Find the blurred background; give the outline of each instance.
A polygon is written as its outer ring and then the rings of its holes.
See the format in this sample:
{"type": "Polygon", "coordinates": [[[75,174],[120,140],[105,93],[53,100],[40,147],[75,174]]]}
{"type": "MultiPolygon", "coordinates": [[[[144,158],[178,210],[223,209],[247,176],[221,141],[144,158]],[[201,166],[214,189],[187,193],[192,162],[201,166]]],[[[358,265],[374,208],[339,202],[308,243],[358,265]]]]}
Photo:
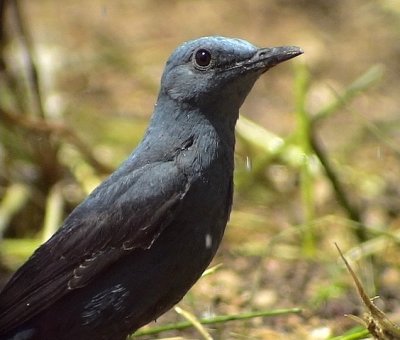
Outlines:
{"type": "MultiPolygon", "coordinates": [[[[199,319],[222,315],[235,319],[248,315],[248,319],[206,325],[204,334],[192,328],[145,335],[139,338],[212,339],[351,339],[367,338],[364,328],[345,314],[362,316],[366,309],[360,299],[351,277],[340,259],[335,243],[341,248],[370,297],[380,295],[375,302],[393,321],[400,320],[400,251],[400,2],[396,0],[362,0],[340,1],[314,0],[248,0],[182,1],[141,0],[31,1],[0,0],[0,285],[59,227],[66,216],[93,188],[124,160],[141,139],[153,109],[164,64],[173,49],[183,41],[206,35],[220,35],[243,38],[258,46],[298,45],[304,49],[304,55],[271,70],[259,80],[243,106],[237,128],[235,191],[234,207],[223,243],[212,265],[217,267],[201,279],[179,305],[199,319]],[[265,312],[288,308],[287,314],[271,317],[254,317],[265,312]]],[[[172,310],[149,327],[181,321],[186,318],[172,310]]]]}

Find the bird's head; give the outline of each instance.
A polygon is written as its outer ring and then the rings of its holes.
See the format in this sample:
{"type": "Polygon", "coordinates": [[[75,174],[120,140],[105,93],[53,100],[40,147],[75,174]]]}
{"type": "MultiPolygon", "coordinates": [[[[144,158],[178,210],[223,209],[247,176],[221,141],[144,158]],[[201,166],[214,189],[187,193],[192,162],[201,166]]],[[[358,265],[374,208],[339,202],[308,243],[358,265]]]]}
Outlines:
{"type": "Polygon", "coordinates": [[[303,52],[300,48],[291,46],[268,48],[258,48],[244,40],[214,36],[212,37],[205,37],[186,42],[177,48],[168,59],[161,82],[161,92],[176,101],[192,104],[198,107],[211,105],[220,107],[225,102],[229,102],[234,108],[239,109],[244,100],[259,76],[270,68],[284,61],[297,56],[303,52]]]}

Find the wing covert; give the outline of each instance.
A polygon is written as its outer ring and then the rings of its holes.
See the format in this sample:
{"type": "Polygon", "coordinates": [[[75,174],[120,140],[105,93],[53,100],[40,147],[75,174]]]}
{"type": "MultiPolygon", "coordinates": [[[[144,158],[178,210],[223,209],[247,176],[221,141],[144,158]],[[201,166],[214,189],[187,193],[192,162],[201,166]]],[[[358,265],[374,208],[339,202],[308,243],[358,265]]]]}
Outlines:
{"type": "Polygon", "coordinates": [[[87,285],[97,274],[129,252],[137,248],[148,249],[174,218],[174,214],[189,188],[189,179],[172,161],[148,164],[140,168],[118,176],[118,172],[105,181],[84,201],[72,212],[58,232],[47,242],[37,249],[30,259],[19,269],[0,294],[0,330],[10,329],[36,315],[70,291],[87,285]]]}

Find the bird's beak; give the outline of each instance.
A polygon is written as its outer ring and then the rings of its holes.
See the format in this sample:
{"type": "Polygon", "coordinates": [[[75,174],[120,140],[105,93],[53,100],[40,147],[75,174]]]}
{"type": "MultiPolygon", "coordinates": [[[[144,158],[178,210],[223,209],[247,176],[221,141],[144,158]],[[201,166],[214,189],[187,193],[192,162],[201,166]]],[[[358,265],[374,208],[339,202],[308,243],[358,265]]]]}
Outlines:
{"type": "Polygon", "coordinates": [[[258,49],[254,56],[248,61],[248,67],[256,69],[263,70],[264,72],[280,63],[293,58],[304,53],[302,49],[298,47],[294,46],[283,46],[279,47],[267,48],[262,48],[258,49]]]}

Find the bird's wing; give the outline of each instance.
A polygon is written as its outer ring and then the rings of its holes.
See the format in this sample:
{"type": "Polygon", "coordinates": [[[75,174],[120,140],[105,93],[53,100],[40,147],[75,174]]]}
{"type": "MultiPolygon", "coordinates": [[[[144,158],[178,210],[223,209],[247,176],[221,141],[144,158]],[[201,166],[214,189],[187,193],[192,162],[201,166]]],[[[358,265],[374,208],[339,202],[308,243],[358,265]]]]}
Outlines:
{"type": "Polygon", "coordinates": [[[133,171],[113,175],[101,185],[79,206],[69,216],[60,230],[47,242],[38,249],[32,256],[16,273],[0,294],[0,334],[21,324],[48,307],[71,290],[85,286],[100,272],[130,251],[138,248],[149,249],[163,230],[171,221],[190,184],[190,179],[172,162],[149,164],[133,171]]]}

